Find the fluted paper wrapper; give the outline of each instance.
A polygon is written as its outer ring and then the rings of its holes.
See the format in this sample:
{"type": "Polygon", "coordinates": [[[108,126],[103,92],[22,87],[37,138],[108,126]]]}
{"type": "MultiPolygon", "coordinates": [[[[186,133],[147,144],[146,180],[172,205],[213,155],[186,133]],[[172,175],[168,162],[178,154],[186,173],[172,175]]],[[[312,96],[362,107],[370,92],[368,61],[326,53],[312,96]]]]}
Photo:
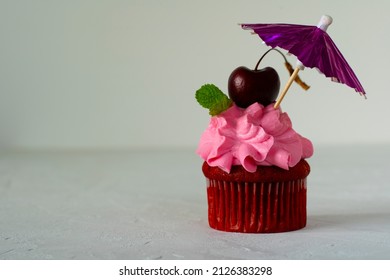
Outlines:
{"type": "Polygon", "coordinates": [[[231,182],[207,178],[208,218],[210,227],[218,230],[232,232],[259,233],[269,233],[284,232],[296,230],[303,228],[306,224],[306,195],[307,191],[306,182],[306,178],[296,180],[281,182],[231,182]]]}

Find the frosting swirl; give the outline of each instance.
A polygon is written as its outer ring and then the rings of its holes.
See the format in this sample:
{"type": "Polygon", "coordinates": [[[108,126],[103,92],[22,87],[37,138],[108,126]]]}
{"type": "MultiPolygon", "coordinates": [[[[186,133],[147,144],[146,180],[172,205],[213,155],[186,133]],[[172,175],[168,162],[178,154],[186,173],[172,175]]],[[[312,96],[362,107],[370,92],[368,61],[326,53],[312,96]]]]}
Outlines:
{"type": "Polygon", "coordinates": [[[229,173],[231,169],[232,165],[241,165],[249,172],[255,172],[258,165],[268,166],[274,165],[287,170],[295,165],[303,158],[311,157],[313,153],[313,147],[311,142],[297,133],[293,130],[291,121],[287,113],[283,113],[279,108],[274,110],[273,103],[265,107],[259,103],[255,103],[246,108],[241,108],[234,105],[220,114],[211,118],[209,125],[201,137],[197,152],[210,166],[217,166],[229,173]]]}

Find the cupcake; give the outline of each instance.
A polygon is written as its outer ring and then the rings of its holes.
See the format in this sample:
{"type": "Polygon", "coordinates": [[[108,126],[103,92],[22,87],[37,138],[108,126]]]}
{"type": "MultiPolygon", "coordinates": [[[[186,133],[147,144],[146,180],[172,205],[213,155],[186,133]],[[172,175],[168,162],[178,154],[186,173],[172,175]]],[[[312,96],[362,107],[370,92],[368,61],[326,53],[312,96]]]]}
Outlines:
{"type": "Polygon", "coordinates": [[[197,153],[204,161],[202,167],[203,174],[206,178],[208,209],[208,219],[210,227],[222,231],[252,233],[270,233],[283,232],[301,229],[306,226],[306,207],[307,177],[311,168],[305,159],[313,155],[312,143],[293,129],[291,121],[287,113],[283,112],[280,107],[274,109],[274,103],[280,88],[279,76],[273,68],[269,67],[259,70],[251,70],[245,67],[238,67],[229,78],[228,85],[229,97],[214,85],[208,84],[201,87],[196,93],[196,100],[204,107],[208,109],[211,116],[210,123],[202,135],[198,146],[197,153]]]}

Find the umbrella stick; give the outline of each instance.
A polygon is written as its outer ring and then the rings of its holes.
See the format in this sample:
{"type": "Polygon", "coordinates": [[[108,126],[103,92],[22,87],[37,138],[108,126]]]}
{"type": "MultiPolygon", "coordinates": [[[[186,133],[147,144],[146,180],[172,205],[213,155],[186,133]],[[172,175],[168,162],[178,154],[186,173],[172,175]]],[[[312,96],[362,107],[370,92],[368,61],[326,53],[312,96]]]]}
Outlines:
{"type": "Polygon", "coordinates": [[[280,104],[285,96],[288,90],[298,74],[298,73],[300,70],[299,66],[298,68],[297,66],[294,71],[290,77],[282,92],[279,96],[274,106],[275,110],[276,109],[280,106],[280,104]]]}

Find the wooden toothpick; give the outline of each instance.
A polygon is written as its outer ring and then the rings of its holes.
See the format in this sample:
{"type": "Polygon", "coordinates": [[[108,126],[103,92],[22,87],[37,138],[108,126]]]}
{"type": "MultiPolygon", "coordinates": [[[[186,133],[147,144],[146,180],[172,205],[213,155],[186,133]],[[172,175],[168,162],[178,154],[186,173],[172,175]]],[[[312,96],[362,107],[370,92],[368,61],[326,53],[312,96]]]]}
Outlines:
{"type": "Polygon", "coordinates": [[[280,106],[280,104],[285,96],[288,90],[298,74],[298,73],[300,70],[299,66],[298,68],[297,66],[294,71],[290,77],[283,90],[279,96],[274,106],[275,110],[276,109],[280,106]]]}

